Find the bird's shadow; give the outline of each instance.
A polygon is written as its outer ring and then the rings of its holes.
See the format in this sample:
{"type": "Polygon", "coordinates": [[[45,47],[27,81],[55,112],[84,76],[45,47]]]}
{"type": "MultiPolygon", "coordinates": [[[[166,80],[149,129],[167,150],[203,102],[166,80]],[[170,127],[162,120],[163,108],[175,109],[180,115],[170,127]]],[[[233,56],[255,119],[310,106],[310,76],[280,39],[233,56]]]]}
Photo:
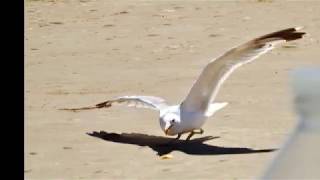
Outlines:
{"type": "Polygon", "coordinates": [[[241,147],[225,147],[209,145],[204,143],[206,141],[218,138],[220,137],[205,136],[205,137],[191,139],[190,141],[180,140],[175,140],[172,138],[163,137],[159,136],[153,136],[144,134],[136,133],[120,133],[122,134],[114,133],[110,133],[103,131],[97,132],[95,131],[91,133],[87,133],[88,135],[102,139],[108,141],[126,144],[131,144],[141,146],[147,146],[156,151],[159,156],[169,153],[173,151],[180,151],[192,155],[214,155],[237,154],[262,153],[265,153],[274,151],[277,149],[259,149],[257,150],[249,148],[241,147]]]}

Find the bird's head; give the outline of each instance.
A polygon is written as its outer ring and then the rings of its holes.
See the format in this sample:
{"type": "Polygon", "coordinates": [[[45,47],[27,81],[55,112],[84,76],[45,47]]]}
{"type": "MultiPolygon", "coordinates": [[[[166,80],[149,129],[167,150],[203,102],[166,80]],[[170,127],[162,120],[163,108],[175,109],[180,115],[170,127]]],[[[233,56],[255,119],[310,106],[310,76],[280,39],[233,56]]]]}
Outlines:
{"type": "Polygon", "coordinates": [[[160,117],[160,125],[162,129],[166,135],[175,135],[179,132],[177,132],[178,126],[180,122],[180,118],[177,114],[173,113],[167,113],[160,117]]]}

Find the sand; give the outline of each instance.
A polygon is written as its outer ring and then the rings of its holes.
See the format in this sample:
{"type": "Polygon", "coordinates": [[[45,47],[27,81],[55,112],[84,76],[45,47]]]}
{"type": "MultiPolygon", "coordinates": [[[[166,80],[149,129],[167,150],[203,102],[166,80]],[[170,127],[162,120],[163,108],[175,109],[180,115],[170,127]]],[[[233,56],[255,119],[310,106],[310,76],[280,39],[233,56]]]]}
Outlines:
{"type": "Polygon", "coordinates": [[[207,1],[112,1],[97,0],[57,1],[27,1],[25,9],[26,17],[25,34],[25,100],[25,179],[198,179],[250,179],[260,177],[269,163],[278,151],[272,149],[279,149],[294,127],[297,118],[292,107],[292,93],[290,87],[290,71],[296,68],[310,66],[319,66],[320,22],[320,2],[250,1],[227,2],[207,1]],[[160,129],[157,111],[117,107],[101,110],[84,111],[76,113],[56,110],[60,108],[92,105],[119,95],[153,95],[166,98],[168,102],[173,104],[181,102],[204,66],[212,59],[232,47],[262,34],[294,26],[304,26],[309,35],[303,39],[279,48],[263,56],[258,60],[239,69],[226,81],[218,95],[217,101],[231,103],[207,121],[204,127],[204,134],[195,136],[189,144],[180,141],[172,145],[162,145],[169,140],[160,129]],[[169,152],[171,158],[160,158],[169,152]]]}

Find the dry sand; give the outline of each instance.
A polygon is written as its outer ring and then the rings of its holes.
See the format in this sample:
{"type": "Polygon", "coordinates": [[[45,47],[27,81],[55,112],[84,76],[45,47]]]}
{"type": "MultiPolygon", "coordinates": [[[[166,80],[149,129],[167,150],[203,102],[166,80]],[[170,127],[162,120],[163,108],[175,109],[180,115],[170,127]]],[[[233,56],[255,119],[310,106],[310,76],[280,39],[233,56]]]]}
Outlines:
{"type": "Polygon", "coordinates": [[[289,73],[293,68],[319,65],[320,35],[320,2],[248,1],[228,2],[206,1],[110,1],[100,0],[58,1],[26,1],[25,70],[26,94],[25,149],[25,179],[223,179],[256,178],[260,176],[277,151],[262,153],[258,150],[268,150],[281,147],[282,143],[295,125],[296,117],[292,109],[289,73]],[[87,111],[77,113],[58,111],[57,108],[87,106],[120,95],[155,95],[164,97],[171,103],[180,102],[185,96],[203,67],[213,58],[234,46],[262,34],[298,25],[304,26],[309,35],[302,40],[291,43],[289,47],[276,49],[253,63],[240,68],[227,80],[218,96],[218,101],[229,101],[229,105],[207,121],[204,127],[205,133],[194,137],[194,141],[187,146],[183,142],[170,146],[158,145],[167,140],[159,127],[157,112],[144,109],[136,109],[116,107],[110,109],[87,111]],[[159,155],[171,151],[172,159],[161,159],[159,155]],[[86,134],[97,130],[93,137],[86,134]],[[127,133],[122,136],[107,133],[127,133]]]}

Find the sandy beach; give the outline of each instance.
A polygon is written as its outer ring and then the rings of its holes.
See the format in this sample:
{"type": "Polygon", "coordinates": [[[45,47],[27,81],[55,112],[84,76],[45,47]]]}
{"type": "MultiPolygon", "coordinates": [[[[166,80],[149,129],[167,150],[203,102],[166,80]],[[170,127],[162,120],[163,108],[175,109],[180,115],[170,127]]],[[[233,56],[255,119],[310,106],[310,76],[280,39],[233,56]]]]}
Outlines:
{"type": "Polygon", "coordinates": [[[243,179],[252,179],[260,177],[295,125],[297,118],[292,106],[292,93],[290,87],[290,71],[296,68],[320,65],[320,1],[238,1],[234,2],[212,1],[150,1],[62,0],[53,1],[26,1],[25,14],[25,178],[30,180],[73,179],[243,179]],[[189,144],[184,143],[185,135],[176,145],[169,146],[164,143],[173,137],[165,136],[159,127],[158,112],[146,109],[118,107],[73,113],[57,110],[61,108],[80,107],[95,104],[120,95],[151,95],[163,97],[171,104],[180,103],[187,94],[202,69],[209,61],[235,46],[263,34],[294,26],[304,26],[304,31],[308,33],[303,39],[286,44],[261,57],[257,60],[236,70],[226,81],[218,95],[217,101],[222,102],[226,101],[230,104],[207,121],[202,135],[195,135],[189,144]],[[160,159],[161,155],[169,153],[172,159],[160,159]]]}

